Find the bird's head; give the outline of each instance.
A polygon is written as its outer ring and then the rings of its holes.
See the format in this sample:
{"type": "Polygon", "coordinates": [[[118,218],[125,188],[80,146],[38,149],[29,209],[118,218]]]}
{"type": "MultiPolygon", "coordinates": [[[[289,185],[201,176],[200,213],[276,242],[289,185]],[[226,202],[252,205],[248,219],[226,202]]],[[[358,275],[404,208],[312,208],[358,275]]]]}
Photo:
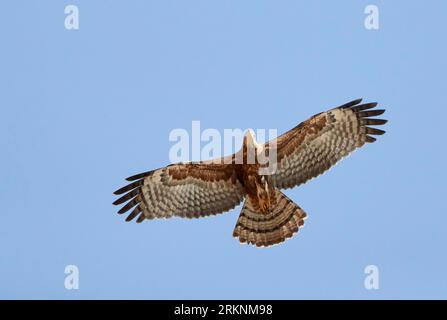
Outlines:
{"type": "Polygon", "coordinates": [[[257,147],[258,145],[257,140],[256,142],[256,137],[255,133],[252,129],[248,129],[244,135],[244,143],[246,146],[257,147]]]}
{"type": "Polygon", "coordinates": [[[248,129],[245,133],[243,139],[243,144],[241,150],[237,153],[239,157],[242,157],[244,165],[245,164],[252,164],[256,163],[256,158],[257,150],[259,145],[257,144],[255,134],[253,130],[252,129],[248,129]]]}
{"type": "Polygon", "coordinates": [[[257,163],[258,154],[263,150],[263,145],[258,143],[256,140],[256,136],[254,131],[251,129],[249,129],[245,132],[243,142],[243,146],[240,152],[244,153],[243,154],[244,159],[244,163],[249,164],[253,164],[257,163]]]}

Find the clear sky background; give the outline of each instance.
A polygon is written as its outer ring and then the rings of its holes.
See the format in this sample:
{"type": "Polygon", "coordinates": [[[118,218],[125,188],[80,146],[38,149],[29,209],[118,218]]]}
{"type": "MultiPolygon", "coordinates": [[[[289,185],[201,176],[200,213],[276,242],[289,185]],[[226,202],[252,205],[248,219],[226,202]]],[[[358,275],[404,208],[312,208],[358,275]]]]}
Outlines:
{"type": "Polygon", "coordinates": [[[445,143],[447,48],[445,39],[447,7],[446,1],[104,1],[10,1],[2,1],[0,8],[0,211],[0,298],[150,298],[235,298],[261,299],[344,298],[447,298],[446,161],[445,143]],[[241,207],[223,215],[197,220],[178,219],[127,223],[115,212],[113,191],[122,186],[126,176],[166,165],[171,145],[168,135],[173,128],[191,128],[191,120],[200,120],[203,128],[277,128],[280,134],[312,115],[359,97],[378,102],[387,109],[387,134],[348,157],[323,176],[286,193],[309,213],[307,223],[297,236],[281,245],[266,250],[240,244],[231,236],[241,207]],[[76,4],[80,11],[80,30],[66,30],[64,9],[67,4],[76,4]],[[366,30],[364,9],[367,4],[376,4],[380,11],[380,30],[366,30]],[[65,265],[77,265],[80,272],[80,290],[65,290],[65,265]],[[364,267],[372,264],[379,268],[380,289],[366,291],[364,267]]]}

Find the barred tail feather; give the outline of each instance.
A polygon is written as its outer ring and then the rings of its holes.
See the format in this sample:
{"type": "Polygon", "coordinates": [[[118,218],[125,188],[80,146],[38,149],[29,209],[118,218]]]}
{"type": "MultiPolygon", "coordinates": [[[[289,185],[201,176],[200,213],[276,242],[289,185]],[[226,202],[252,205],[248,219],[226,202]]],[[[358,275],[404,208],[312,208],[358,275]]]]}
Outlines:
{"type": "Polygon", "coordinates": [[[302,209],[279,190],[275,190],[276,202],[276,206],[272,208],[270,213],[265,214],[256,209],[249,197],[247,197],[234,230],[233,236],[239,239],[240,243],[246,243],[255,245],[259,247],[267,247],[282,242],[296,234],[303,225],[307,215],[302,209]]]}

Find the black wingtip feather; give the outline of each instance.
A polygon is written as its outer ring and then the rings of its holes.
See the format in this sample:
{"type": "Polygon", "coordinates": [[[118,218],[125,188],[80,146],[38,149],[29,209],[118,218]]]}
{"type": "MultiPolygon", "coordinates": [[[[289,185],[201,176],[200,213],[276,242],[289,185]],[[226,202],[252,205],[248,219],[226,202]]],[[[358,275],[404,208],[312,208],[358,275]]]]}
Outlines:
{"type": "Polygon", "coordinates": [[[359,104],[364,99],[360,98],[359,99],[353,100],[339,107],[342,108],[349,108],[359,104]]]}
{"type": "Polygon", "coordinates": [[[126,212],[132,208],[136,205],[139,204],[140,200],[141,200],[139,196],[137,196],[137,197],[133,199],[129,202],[123,207],[118,211],[118,214],[122,214],[126,212]]]}
{"type": "Polygon", "coordinates": [[[142,210],[140,205],[139,205],[135,207],[130,214],[126,217],[127,218],[124,220],[128,222],[132,220],[141,213],[141,215],[145,216],[144,215],[142,212],[144,210],[142,210]]]}
{"type": "Polygon", "coordinates": [[[139,194],[140,192],[140,190],[138,189],[134,189],[118,199],[113,202],[114,205],[119,205],[133,198],[139,194]]]}
{"type": "Polygon", "coordinates": [[[134,217],[130,215],[127,217],[126,217],[125,221],[127,222],[131,222],[129,221],[133,220],[134,217]]]}
{"type": "Polygon", "coordinates": [[[119,189],[114,192],[115,195],[120,195],[124,193],[134,189],[142,185],[143,184],[143,180],[139,180],[125,186],[119,189]]]}
{"type": "Polygon", "coordinates": [[[366,132],[367,134],[378,135],[383,135],[386,131],[380,129],[368,127],[366,127],[366,132]]]}
{"type": "Polygon", "coordinates": [[[388,121],[389,120],[382,119],[368,118],[364,118],[362,121],[363,124],[368,125],[382,125],[387,123],[388,121]]]}
{"type": "Polygon", "coordinates": [[[120,202],[119,202],[121,198],[116,200],[112,203],[114,205],[118,205],[122,203],[120,202]]]}
{"type": "Polygon", "coordinates": [[[152,174],[155,170],[151,170],[153,171],[149,171],[141,173],[131,176],[125,179],[128,181],[132,181],[140,179],[148,176],[152,174]]]}
{"type": "Polygon", "coordinates": [[[368,103],[356,106],[351,109],[355,112],[359,112],[365,110],[371,109],[377,106],[378,103],[376,102],[371,102],[373,103],[368,103]]]}
{"type": "Polygon", "coordinates": [[[146,218],[144,214],[145,213],[141,213],[136,222],[138,223],[142,223],[146,218]]]}
{"type": "MultiPolygon", "coordinates": [[[[142,210],[140,206],[136,206],[138,207],[135,207],[131,213],[126,217],[125,221],[128,222],[132,220],[142,212],[142,210]]],[[[144,214],[143,215],[144,217],[144,214]]]]}
{"type": "Polygon", "coordinates": [[[364,111],[358,112],[358,115],[361,117],[371,117],[381,115],[386,111],[383,109],[373,109],[375,110],[364,111]]]}

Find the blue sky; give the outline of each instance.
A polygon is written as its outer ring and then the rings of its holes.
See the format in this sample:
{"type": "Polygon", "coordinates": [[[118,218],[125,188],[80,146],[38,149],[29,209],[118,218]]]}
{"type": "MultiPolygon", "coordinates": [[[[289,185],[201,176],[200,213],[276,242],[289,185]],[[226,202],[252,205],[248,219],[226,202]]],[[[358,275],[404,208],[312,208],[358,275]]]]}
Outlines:
{"type": "Polygon", "coordinates": [[[53,298],[70,299],[91,298],[204,299],[227,298],[271,299],[344,298],[375,299],[402,298],[447,298],[447,253],[445,186],[446,59],[445,22],[446,1],[342,1],[97,1],[3,1],[0,12],[1,57],[0,62],[0,196],[2,220],[0,227],[0,298],[53,298]],[[117,215],[112,192],[124,184],[124,177],[169,164],[169,132],[175,128],[190,128],[192,120],[200,120],[203,128],[277,128],[280,134],[314,114],[359,97],[386,107],[387,133],[376,142],[357,151],[326,174],[298,188],[286,192],[310,216],[299,235],[279,246],[263,249],[240,245],[231,235],[241,207],[216,217],[199,220],[179,219],[126,223],[117,215]],[[70,4],[79,6],[80,30],[64,29],[64,7],[70,4]],[[379,30],[364,29],[364,7],[370,3],[379,6],[379,30]],[[80,270],[79,290],[64,289],[64,268],[74,263],[80,270]],[[366,291],[364,268],[372,264],[379,268],[380,289],[366,291]]]}

